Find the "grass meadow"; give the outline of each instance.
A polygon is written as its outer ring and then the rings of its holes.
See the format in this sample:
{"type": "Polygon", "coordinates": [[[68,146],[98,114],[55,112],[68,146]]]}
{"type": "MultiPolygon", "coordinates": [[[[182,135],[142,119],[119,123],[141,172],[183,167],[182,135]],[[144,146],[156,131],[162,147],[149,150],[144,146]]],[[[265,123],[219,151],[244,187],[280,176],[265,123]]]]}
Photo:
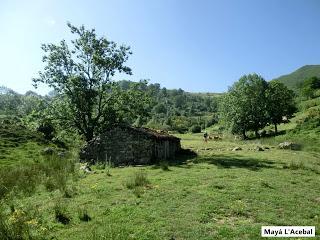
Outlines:
{"type": "MultiPolygon", "coordinates": [[[[238,141],[228,140],[203,142],[201,134],[185,134],[177,136],[181,137],[183,147],[193,149],[199,156],[181,156],[173,162],[162,162],[158,165],[116,168],[101,166],[95,166],[90,174],[74,172],[68,177],[64,188],[54,187],[46,187],[48,178],[54,178],[54,173],[43,174],[47,177],[41,179],[31,194],[20,194],[18,189],[2,198],[0,231],[12,233],[7,239],[139,239],[260,239],[260,227],[266,225],[296,225],[315,226],[318,234],[320,226],[320,154],[315,152],[280,150],[269,139],[269,146],[257,141],[238,141]],[[257,145],[269,148],[264,151],[253,151],[257,145]],[[241,147],[242,151],[231,151],[235,146],[241,147]]],[[[78,168],[76,161],[73,165],[78,168]]]]}

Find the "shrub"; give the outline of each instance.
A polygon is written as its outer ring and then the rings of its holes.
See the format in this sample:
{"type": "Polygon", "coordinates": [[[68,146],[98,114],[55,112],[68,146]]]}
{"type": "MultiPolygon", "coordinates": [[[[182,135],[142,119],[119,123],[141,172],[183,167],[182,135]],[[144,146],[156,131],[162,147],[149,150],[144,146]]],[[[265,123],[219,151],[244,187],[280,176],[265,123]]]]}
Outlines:
{"type": "Polygon", "coordinates": [[[201,131],[201,126],[197,125],[193,125],[190,129],[191,132],[194,133],[200,133],[201,131]]]}
{"type": "Polygon", "coordinates": [[[177,133],[183,134],[187,132],[188,130],[189,129],[185,126],[181,125],[177,125],[173,130],[179,132],[177,133]]]}
{"type": "Polygon", "coordinates": [[[218,119],[217,115],[215,115],[211,117],[207,120],[206,125],[206,127],[208,127],[212,126],[217,123],[218,123],[218,119]]]}
{"type": "Polygon", "coordinates": [[[172,129],[170,130],[177,131],[179,133],[183,133],[187,132],[190,127],[192,126],[191,119],[184,116],[176,116],[171,119],[172,125],[172,129]]]}
{"type": "Polygon", "coordinates": [[[52,140],[54,136],[55,130],[55,129],[52,123],[48,121],[41,123],[37,129],[37,131],[42,133],[43,134],[45,139],[50,140],[52,140]]]}

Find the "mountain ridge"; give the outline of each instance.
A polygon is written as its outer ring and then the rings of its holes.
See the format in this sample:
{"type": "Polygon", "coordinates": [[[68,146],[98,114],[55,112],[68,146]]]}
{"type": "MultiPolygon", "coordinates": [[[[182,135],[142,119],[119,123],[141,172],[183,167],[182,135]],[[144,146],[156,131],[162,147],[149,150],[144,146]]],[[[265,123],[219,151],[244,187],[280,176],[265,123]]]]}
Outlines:
{"type": "Polygon", "coordinates": [[[283,75],[277,78],[275,78],[271,81],[277,81],[281,82],[287,86],[289,88],[295,90],[299,88],[299,84],[300,84],[306,79],[315,76],[320,77],[320,65],[305,65],[288,74],[283,75]]]}

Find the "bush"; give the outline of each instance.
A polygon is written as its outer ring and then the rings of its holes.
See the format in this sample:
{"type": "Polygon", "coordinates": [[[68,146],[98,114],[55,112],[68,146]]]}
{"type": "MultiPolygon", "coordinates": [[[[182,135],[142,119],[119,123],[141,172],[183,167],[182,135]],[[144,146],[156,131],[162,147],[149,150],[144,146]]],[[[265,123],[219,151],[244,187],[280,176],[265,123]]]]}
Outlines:
{"type": "Polygon", "coordinates": [[[190,129],[190,132],[195,133],[200,133],[201,131],[201,126],[197,125],[193,125],[190,129]]]}
{"type": "Polygon", "coordinates": [[[215,115],[211,117],[207,120],[206,125],[206,127],[208,127],[212,126],[217,123],[218,123],[218,117],[215,115]]]}
{"type": "Polygon", "coordinates": [[[45,139],[48,140],[52,140],[53,136],[54,138],[55,129],[52,123],[48,121],[46,122],[41,123],[39,127],[38,126],[37,131],[42,133],[43,134],[45,139]]]}
{"type": "Polygon", "coordinates": [[[187,132],[188,130],[189,129],[185,126],[181,125],[178,125],[173,128],[172,129],[173,131],[177,131],[178,133],[183,134],[187,132]]]}
{"type": "Polygon", "coordinates": [[[187,117],[183,116],[176,116],[172,118],[171,117],[172,126],[171,130],[176,131],[179,133],[183,133],[182,134],[188,131],[188,129],[192,126],[191,119],[187,117]]]}

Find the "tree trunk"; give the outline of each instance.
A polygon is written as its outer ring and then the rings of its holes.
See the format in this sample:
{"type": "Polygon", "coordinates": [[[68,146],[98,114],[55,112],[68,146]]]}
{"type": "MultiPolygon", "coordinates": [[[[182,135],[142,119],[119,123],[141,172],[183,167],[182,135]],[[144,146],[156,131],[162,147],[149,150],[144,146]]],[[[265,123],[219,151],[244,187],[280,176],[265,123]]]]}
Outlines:
{"type": "Polygon", "coordinates": [[[94,133],[93,135],[93,130],[91,129],[87,129],[86,133],[85,134],[85,138],[86,142],[88,142],[93,139],[94,133]]]}
{"type": "Polygon", "coordinates": [[[275,129],[275,134],[276,136],[278,132],[277,129],[277,125],[278,124],[274,123],[275,129]]]}
{"type": "Polygon", "coordinates": [[[242,131],[243,139],[246,140],[247,139],[246,132],[245,130],[242,131]]]}
{"type": "Polygon", "coordinates": [[[255,134],[256,138],[260,138],[260,134],[259,136],[258,130],[255,130],[255,134]]]}

